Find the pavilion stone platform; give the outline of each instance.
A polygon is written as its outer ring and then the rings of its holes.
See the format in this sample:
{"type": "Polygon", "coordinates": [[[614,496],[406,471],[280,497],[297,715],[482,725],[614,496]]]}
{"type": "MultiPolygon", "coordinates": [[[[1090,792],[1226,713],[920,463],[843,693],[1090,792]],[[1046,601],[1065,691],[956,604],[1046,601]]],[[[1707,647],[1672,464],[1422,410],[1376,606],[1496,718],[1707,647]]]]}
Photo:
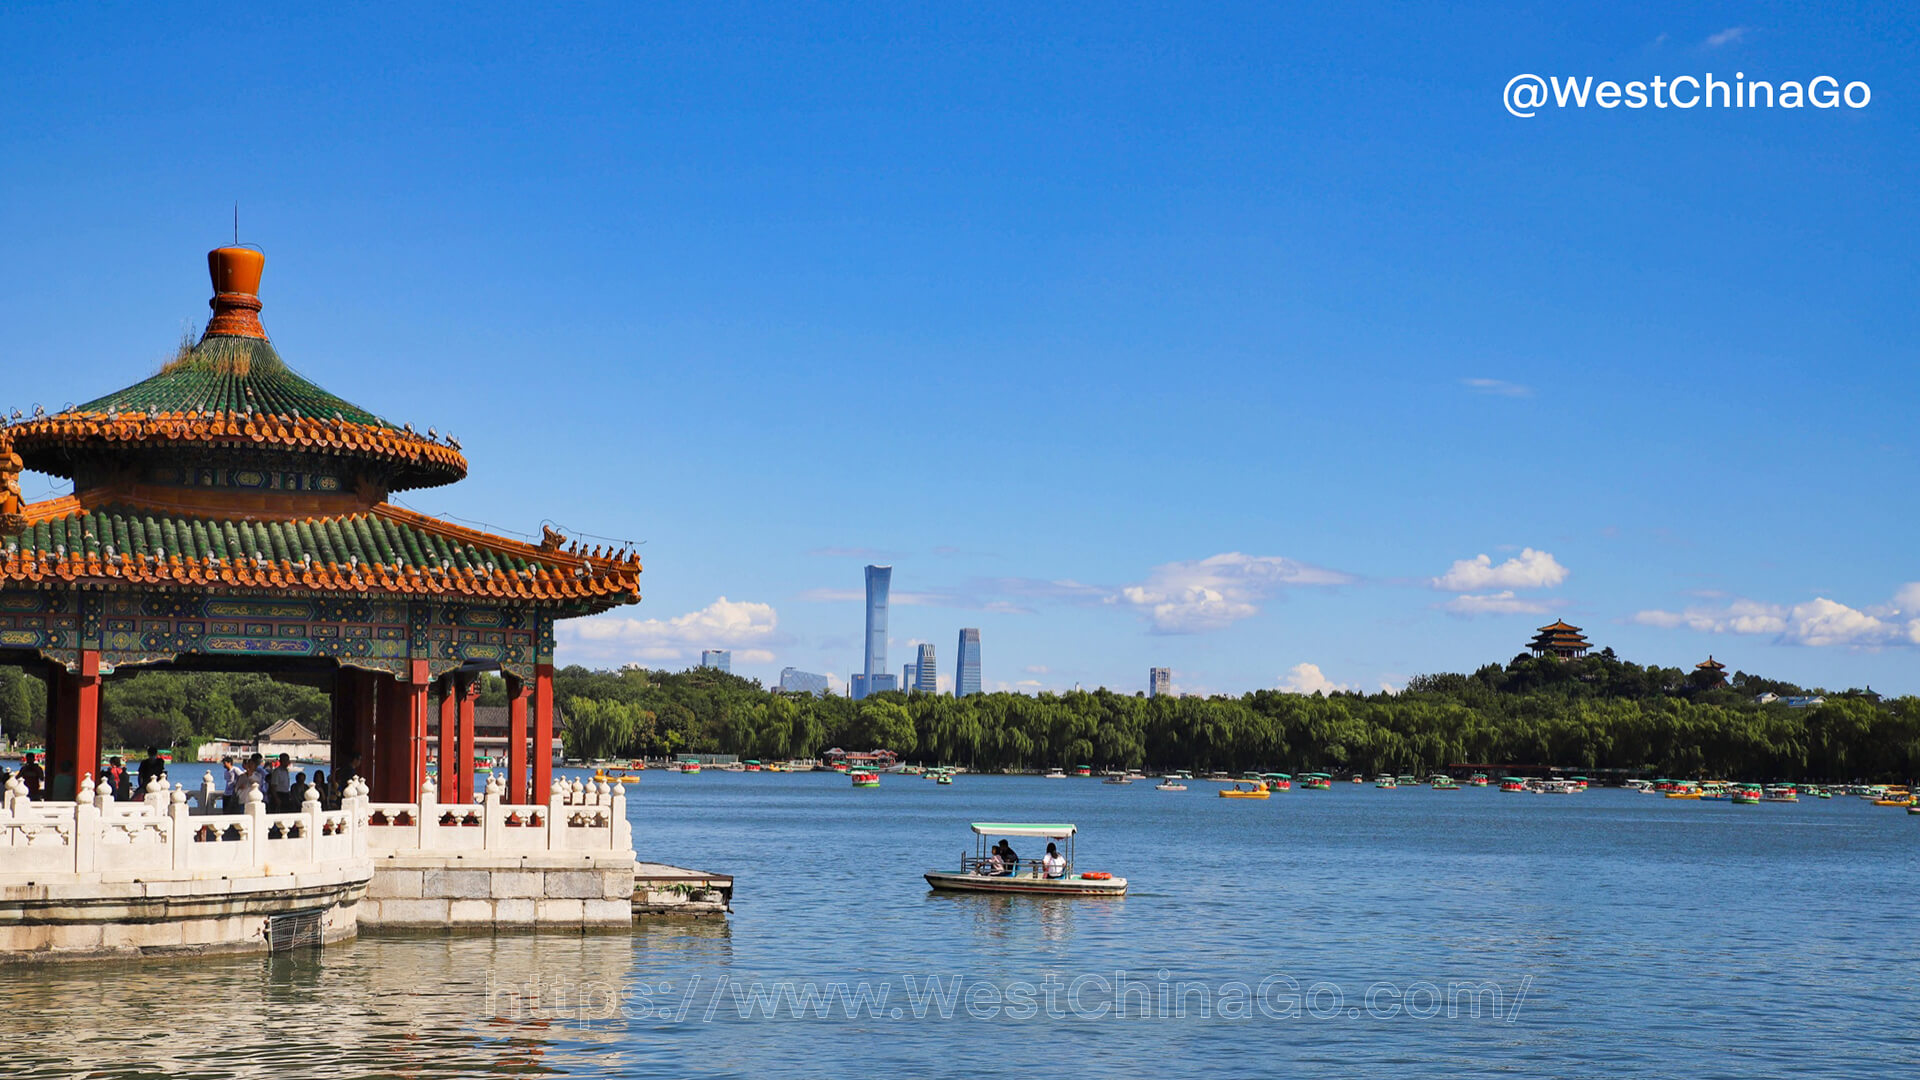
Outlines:
{"type": "Polygon", "coordinates": [[[194,793],[158,781],[144,798],[121,804],[86,781],[76,802],[29,802],[24,786],[15,778],[0,798],[0,963],[253,950],[337,941],[355,935],[359,903],[374,874],[366,843],[364,788],[352,785],[338,810],[326,811],[312,792],[295,813],[268,814],[257,796],[240,814],[211,814],[210,788],[194,793]]]}

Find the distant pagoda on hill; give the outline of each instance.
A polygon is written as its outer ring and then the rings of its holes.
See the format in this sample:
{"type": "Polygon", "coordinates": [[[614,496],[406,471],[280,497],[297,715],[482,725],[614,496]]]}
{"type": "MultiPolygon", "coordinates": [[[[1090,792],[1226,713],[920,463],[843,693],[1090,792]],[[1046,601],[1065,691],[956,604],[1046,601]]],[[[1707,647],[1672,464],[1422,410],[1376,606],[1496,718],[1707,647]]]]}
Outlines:
{"type": "Polygon", "coordinates": [[[1725,665],[1715,660],[1711,654],[1706,661],[1696,664],[1693,674],[1693,683],[1703,688],[1719,687],[1726,684],[1725,665]]]}
{"type": "Polygon", "coordinates": [[[1569,624],[1560,619],[1554,623],[1540,628],[1527,647],[1536,656],[1552,656],[1562,660],[1583,658],[1591,646],[1580,628],[1569,624]]]}

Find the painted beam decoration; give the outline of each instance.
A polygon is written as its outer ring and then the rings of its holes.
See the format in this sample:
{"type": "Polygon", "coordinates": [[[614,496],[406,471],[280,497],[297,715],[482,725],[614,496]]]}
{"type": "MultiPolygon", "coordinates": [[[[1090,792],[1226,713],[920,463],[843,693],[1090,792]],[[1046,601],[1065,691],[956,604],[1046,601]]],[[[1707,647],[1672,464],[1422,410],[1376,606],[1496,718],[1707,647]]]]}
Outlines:
{"type": "Polygon", "coordinates": [[[0,590],[0,648],[32,651],[76,671],[82,649],[96,650],[107,669],[161,664],[192,655],[334,659],[345,667],[388,673],[406,682],[414,659],[426,660],[430,678],[470,666],[497,666],[501,671],[531,680],[536,663],[552,663],[553,616],[528,607],[367,599],[232,597],[209,594],[113,594],[0,590]]]}

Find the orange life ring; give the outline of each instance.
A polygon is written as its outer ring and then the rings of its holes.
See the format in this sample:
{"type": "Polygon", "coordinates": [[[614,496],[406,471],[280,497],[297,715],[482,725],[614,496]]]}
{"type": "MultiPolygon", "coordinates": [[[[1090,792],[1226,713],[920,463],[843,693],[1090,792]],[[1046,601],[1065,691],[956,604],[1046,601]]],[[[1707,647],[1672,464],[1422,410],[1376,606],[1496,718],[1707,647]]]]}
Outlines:
{"type": "Polygon", "coordinates": [[[1084,880],[1111,880],[1112,874],[1107,872],[1086,872],[1081,875],[1084,880]]]}

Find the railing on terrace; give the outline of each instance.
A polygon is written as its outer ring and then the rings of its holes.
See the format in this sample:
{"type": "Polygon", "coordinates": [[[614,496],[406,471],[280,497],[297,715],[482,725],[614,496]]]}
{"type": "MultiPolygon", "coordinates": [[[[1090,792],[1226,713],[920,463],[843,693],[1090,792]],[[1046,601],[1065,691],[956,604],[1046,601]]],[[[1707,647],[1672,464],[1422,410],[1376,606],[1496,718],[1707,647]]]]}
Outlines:
{"type": "Polygon", "coordinates": [[[630,855],[633,844],[624,791],[615,783],[555,780],[545,804],[512,804],[505,802],[505,782],[493,777],[481,797],[471,804],[439,803],[436,782],[428,780],[415,803],[367,803],[360,819],[366,827],[367,848],[372,855],[480,853],[506,855],[603,852],[630,855]]]}
{"type": "Polygon", "coordinates": [[[258,789],[236,813],[215,813],[210,778],[197,793],[155,779],[141,799],[117,803],[106,785],[95,785],[90,777],[82,781],[79,800],[68,802],[30,801],[24,784],[15,777],[0,794],[0,882],[55,873],[190,876],[206,873],[249,876],[307,872],[367,858],[366,787],[351,781],[338,810],[323,810],[317,788],[308,785],[299,811],[269,815],[258,789]]]}

